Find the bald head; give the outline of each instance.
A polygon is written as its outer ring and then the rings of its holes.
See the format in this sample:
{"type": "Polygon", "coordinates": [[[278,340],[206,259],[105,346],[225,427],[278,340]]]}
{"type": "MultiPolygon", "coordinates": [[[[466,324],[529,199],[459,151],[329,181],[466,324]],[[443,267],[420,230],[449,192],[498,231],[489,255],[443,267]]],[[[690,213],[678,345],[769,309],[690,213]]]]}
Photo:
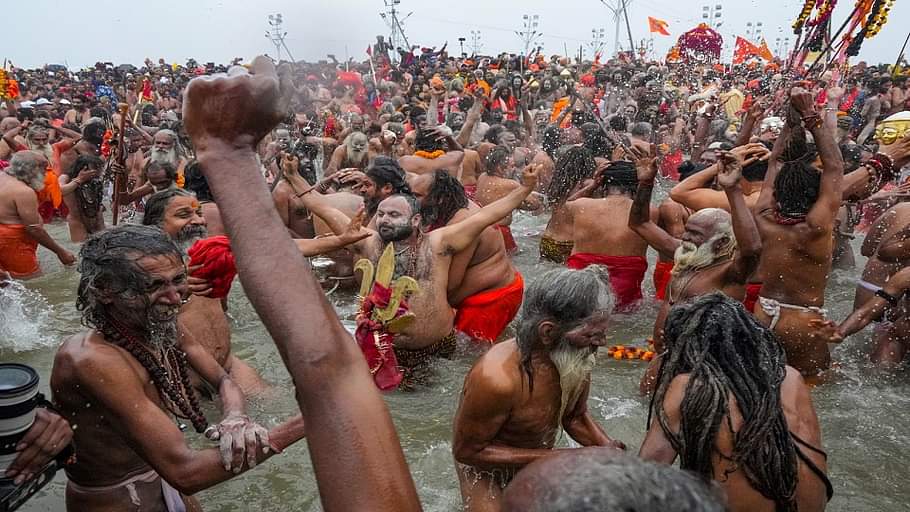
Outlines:
{"type": "Polygon", "coordinates": [[[5,132],[13,129],[17,127],[21,124],[19,120],[15,117],[7,117],[0,120],[0,132],[5,132]]]}

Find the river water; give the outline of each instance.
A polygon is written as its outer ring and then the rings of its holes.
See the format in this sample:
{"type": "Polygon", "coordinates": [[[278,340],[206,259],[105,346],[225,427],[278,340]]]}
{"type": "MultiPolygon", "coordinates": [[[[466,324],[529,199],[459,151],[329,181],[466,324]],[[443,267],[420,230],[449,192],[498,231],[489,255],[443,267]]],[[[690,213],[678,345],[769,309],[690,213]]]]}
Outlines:
{"type": "MultiPolygon", "coordinates": [[[[814,389],[812,395],[821,423],[835,494],[828,511],[906,511],[910,505],[910,486],[906,485],[910,433],[910,375],[903,369],[887,372],[873,368],[868,362],[870,335],[865,331],[833,349],[837,367],[831,382],[814,389]]],[[[452,421],[464,375],[481,350],[464,346],[453,361],[441,361],[438,382],[420,392],[387,394],[387,400],[425,510],[432,511],[456,511],[461,503],[450,448],[452,421]]],[[[52,254],[41,248],[40,259],[46,275],[0,293],[0,360],[30,364],[39,371],[45,394],[56,344],[81,329],[74,302],[78,274],[75,269],[63,268],[52,254]]],[[[287,510],[314,511],[321,510],[305,442],[301,442],[248,473],[197,495],[207,511],[287,510]]],[[[251,413],[260,423],[275,424],[297,410],[290,378],[273,344],[237,282],[230,296],[234,351],[277,387],[274,396],[250,404],[251,413]]],[[[607,432],[637,452],[646,430],[647,404],[638,394],[638,383],[644,363],[609,359],[602,350],[594,373],[589,407],[607,432]]],[[[532,280],[548,265],[538,262],[537,243],[547,218],[516,214],[515,236],[522,251],[514,260],[528,280],[532,280]]],[[[643,344],[650,332],[657,309],[650,303],[634,315],[615,318],[611,344],[643,344]]],[[[826,304],[833,319],[842,320],[852,310],[853,283],[860,270],[834,273],[828,287],[826,304]]],[[[25,507],[25,511],[62,511],[65,480],[61,474],[25,507]]],[[[354,296],[333,294],[330,298],[347,326],[353,328],[354,296]]],[[[66,225],[58,223],[48,227],[56,240],[68,240],[66,225]]],[[[654,296],[650,270],[645,281],[646,296],[654,296]]],[[[193,446],[206,446],[201,436],[190,434],[193,446]]],[[[352,473],[350,480],[336,485],[359,485],[358,475],[352,473]]],[[[866,261],[858,255],[859,240],[855,241],[859,269],[866,261]]],[[[214,405],[207,408],[210,418],[218,418],[214,405]]]]}

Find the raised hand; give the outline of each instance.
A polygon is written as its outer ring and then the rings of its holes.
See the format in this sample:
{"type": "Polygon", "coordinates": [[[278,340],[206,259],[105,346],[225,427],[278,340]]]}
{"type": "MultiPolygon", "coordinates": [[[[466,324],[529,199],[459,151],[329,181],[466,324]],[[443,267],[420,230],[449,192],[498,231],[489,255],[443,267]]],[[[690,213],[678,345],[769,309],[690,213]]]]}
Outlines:
{"type": "Polygon", "coordinates": [[[253,61],[249,71],[241,67],[233,67],[227,73],[193,79],[186,88],[183,105],[183,117],[185,128],[198,152],[204,152],[211,148],[218,150],[245,150],[252,151],[261,139],[284,118],[289,105],[292,86],[286,77],[280,81],[274,65],[268,58],[260,56],[253,61]]]}
{"type": "Polygon", "coordinates": [[[742,156],[730,151],[720,151],[718,154],[718,164],[719,168],[716,180],[719,186],[725,190],[731,189],[737,186],[742,176],[743,161],[742,156]]]}
{"type": "Polygon", "coordinates": [[[635,146],[634,145],[629,148],[629,153],[636,170],[638,181],[643,182],[653,182],[657,173],[656,147],[652,143],[651,147],[635,146]]]}
{"type": "Polygon", "coordinates": [[[523,169],[522,176],[522,184],[523,186],[532,190],[536,188],[539,176],[540,166],[535,164],[530,164],[523,169]]]}
{"type": "Polygon", "coordinates": [[[765,145],[760,143],[751,143],[733,148],[730,152],[731,153],[740,159],[742,166],[747,166],[759,160],[766,160],[770,157],[771,153],[765,145]]]}
{"type": "Polygon", "coordinates": [[[344,233],[339,236],[348,244],[357,242],[371,236],[370,231],[362,229],[365,218],[365,206],[361,205],[356,214],[352,217],[350,222],[344,233]]]}
{"type": "Polygon", "coordinates": [[[792,87],[790,94],[790,103],[803,118],[815,112],[814,111],[814,99],[811,93],[800,87],[792,87]]]}

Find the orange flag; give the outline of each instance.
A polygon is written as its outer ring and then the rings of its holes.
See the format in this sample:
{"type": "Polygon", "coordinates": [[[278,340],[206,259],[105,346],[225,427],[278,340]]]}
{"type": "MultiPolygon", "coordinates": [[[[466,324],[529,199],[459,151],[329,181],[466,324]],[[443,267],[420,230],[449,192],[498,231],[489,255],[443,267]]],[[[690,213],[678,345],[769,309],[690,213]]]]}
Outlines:
{"type": "Polygon", "coordinates": [[[744,38],[737,36],[733,60],[733,64],[742,64],[749,56],[760,56],[760,49],[744,38]]]}
{"type": "Polygon", "coordinates": [[[658,34],[669,36],[670,34],[667,29],[668,23],[665,21],[648,16],[649,30],[650,33],[660,33],[658,34]]]}
{"type": "Polygon", "coordinates": [[[773,56],[767,44],[766,40],[763,38],[760,46],[758,55],[765,60],[769,62],[773,60],[773,56]]]}

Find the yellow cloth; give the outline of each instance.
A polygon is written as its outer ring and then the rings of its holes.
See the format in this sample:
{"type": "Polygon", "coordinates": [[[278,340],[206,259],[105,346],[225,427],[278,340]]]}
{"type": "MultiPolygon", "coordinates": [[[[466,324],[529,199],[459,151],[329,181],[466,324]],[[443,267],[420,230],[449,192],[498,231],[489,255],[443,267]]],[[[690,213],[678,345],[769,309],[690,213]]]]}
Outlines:
{"type": "Polygon", "coordinates": [[[738,112],[742,110],[742,106],[745,98],[742,92],[734,88],[727,92],[720,95],[720,99],[724,106],[724,108],[727,119],[731,121],[738,118],[738,112]]]}

